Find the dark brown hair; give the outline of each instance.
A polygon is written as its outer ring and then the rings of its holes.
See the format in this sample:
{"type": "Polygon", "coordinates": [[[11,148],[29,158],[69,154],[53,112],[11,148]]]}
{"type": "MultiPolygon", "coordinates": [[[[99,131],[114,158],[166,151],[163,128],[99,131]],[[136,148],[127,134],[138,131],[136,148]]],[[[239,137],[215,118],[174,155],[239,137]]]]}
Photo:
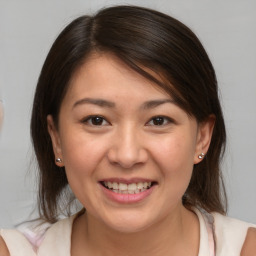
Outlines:
{"type": "Polygon", "coordinates": [[[220,162],[224,150],[226,137],[224,121],[218,97],[218,90],[215,72],[206,52],[198,39],[192,31],[179,21],[165,14],[145,8],[133,6],[118,6],[103,9],[93,16],[82,16],[73,21],[63,30],[54,43],[44,63],[38,82],[35,95],[31,123],[31,133],[36,156],[38,161],[40,177],[39,192],[39,210],[42,217],[51,222],[55,222],[59,214],[60,198],[67,198],[65,207],[70,202],[67,178],[65,172],[65,168],[61,169],[55,165],[54,156],[50,137],[47,130],[46,116],[52,114],[57,127],[59,110],[73,74],[86,60],[92,51],[107,52],[115,55],[131,68],[152,81],[171,95],[181,108],[190,115],[195,117],[199,123],[207,119],[213,113],[216,118],[215,126],[210,147],[205,159],[194,167],[191,181],[183,198],[183,204],[187,207],[198,206],[208,211],[226,212],[226,196],[220,169],[220,162]],[[158,80],[144,69],[147,68],[163,77],[162,81],[158,80]]]}

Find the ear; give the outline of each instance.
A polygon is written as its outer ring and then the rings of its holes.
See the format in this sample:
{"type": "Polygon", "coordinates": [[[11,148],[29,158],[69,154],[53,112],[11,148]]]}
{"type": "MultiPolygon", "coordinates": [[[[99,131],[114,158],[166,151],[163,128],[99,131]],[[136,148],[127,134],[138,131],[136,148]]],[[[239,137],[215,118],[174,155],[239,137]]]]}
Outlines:
{"type": "Polygon", "coordinates": [[[196,164],[202,161],[205,155],[206,155],[210,145],[213,131],[215,122],[215,118],[216,119],[214,115],[210,115],[206,120],[198,125],[197,139],[196,146],[195,154],[194,159],[194,164],[196,164]],[[201,156],[201,158],[198,157],[201,156]]]}
{"type": "Polygon", "coordinates": [[[62,153],[60,139],[59,133],[57,129],[53,120],[53,119],[52,115],[48,115],[47,118],[47,126],[49,134],[51,138],[53,150],[55,155],[55,159],[61,158],[61,161],[55,162],[57,166],[62,167],[64,166],[63,162],[63,158],[62,153]]]}

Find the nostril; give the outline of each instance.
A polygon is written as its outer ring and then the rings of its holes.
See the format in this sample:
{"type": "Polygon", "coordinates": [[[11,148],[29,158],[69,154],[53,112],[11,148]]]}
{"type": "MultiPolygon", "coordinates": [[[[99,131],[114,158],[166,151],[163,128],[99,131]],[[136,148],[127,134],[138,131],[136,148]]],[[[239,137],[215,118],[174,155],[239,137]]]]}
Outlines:
{"type": "Polygon", "coordinates": [[[122,147],[118,148],[112,148],[108,153],[108,159],[112,164],[121,166],[122,167],[125,169],[129,169],[135,166],[143,164],[147,161],[148,158],[146,150],[138,148],[138,147],[129,148],[125,147],[122,147]]]}

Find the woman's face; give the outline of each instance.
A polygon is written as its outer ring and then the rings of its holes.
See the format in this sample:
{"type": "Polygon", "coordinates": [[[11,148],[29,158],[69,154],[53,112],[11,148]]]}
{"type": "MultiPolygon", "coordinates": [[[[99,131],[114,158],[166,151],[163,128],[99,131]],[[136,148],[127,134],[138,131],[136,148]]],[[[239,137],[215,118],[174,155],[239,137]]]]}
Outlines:
{"type": "Polygon", "coordinates": [[[69,183],[74,193],[87,210],[87,214],[96,220],[114,229],[125,232],[139,231],[170,216],[182,208],[181,199],[189,183],[194,165],[200,161],[198,155],[203,152],[205,153],[209,144],[213,122],[207,122],[202,125],[198,125],[195,119],[187,115],[173,100],[166,92],[162,91],[148,80],[130,69],[114,56],[105,54],[106,55],[93,55],[87,61],[74,75],[67,93],[61,105],[58,130],[54,126],[51,116],[48,116],[48,127],[53,143],[53,147],[56,158],[60,157],[63,161],[57,165],[65,167],[69,183]]]}

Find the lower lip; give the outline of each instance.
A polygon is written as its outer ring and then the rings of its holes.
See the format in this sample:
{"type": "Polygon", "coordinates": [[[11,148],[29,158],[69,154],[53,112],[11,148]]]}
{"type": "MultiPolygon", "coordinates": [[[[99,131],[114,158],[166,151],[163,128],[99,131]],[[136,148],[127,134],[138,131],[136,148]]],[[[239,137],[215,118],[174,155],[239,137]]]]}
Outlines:
{"type": "Polygon", "coordinates": [[[102,185],[100,184],[101,187],[103,192],[109,199],[118,203],[129,204],[136,203],[141,201],[148,197],[153,191],[155,187],[155,185],[154,185],[148,189],[145,190],[145,191],[135,194],[120,194],[106,188],[102,185]]]}

